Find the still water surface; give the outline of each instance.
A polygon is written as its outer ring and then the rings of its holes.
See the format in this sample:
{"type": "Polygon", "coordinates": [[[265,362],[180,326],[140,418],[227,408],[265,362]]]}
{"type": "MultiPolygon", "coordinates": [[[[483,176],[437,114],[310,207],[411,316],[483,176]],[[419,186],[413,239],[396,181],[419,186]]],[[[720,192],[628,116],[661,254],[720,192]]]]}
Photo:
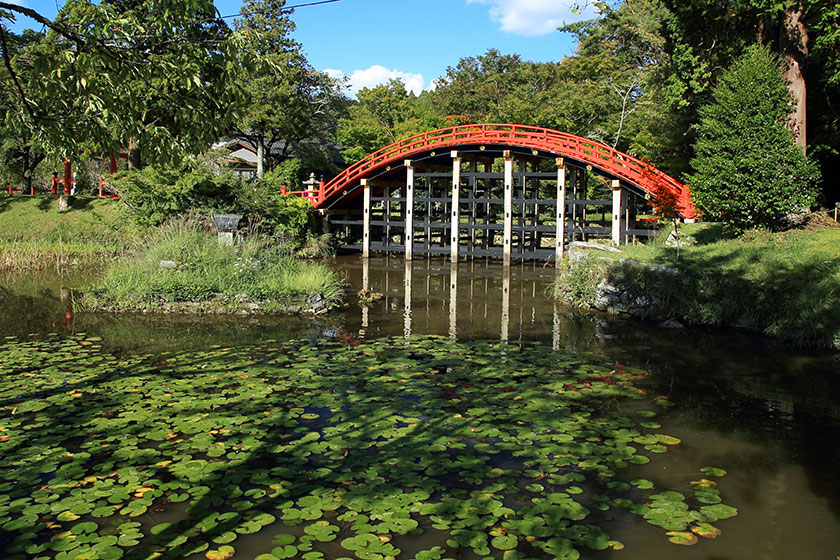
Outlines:
{"type": "MultiPolygon", "coordinates": [[[[417,260],[410,264],[395,258],[372,258],[366,263],[357,257],[340,257],[334,264],[348,284],[348,308],[317,318],[287,318],[77,315],[72,314],[72,291],[90,281],[91,272],[0,277],[0,323],[3,337],[85,332],[103,338],[105,348],[119,353],[156,352],[248,344],[267,340],[336,338],[353,344],[383,337],[433,333],[463,340],[492,340],[513,345],[538,340],[560,351],[605,356],[617,364],[646,368],[650,373],[642,383],[652,393],[666,395],[677,405],[661,418],[662,431],[683,441],[646,465],[634,465],[621,474],[625,479],[646,478],[663,487],[683,487],[696,478],[698,465],[713,465],[729,472],[717,485],[726,504],[739,508],[739,516],[717,523],[723,534],[715,540],[703,539],[692,548],[668,544],[663,531],[642,521],[617,521],[606,530],[627,546],[622,551],[584,552],[583,558],[647,559],[654,558],[722,560],[830,559],[840,558],[840,364],[836,355],[797,351],[783,344],[750,335],[692,329],[673,331],[638,322],[570,309],[554,304],[546,293],[555,273],[551,267],[530,264],[505,270],[497,263],[463,262],[454,267],[444,260],[417,260]],[[384,296],[366,308],[357,305],[355,293],[364,287],[384,296]]],[[[256,535],[237,541],[238,558],[263,552],[256,535]]]]}

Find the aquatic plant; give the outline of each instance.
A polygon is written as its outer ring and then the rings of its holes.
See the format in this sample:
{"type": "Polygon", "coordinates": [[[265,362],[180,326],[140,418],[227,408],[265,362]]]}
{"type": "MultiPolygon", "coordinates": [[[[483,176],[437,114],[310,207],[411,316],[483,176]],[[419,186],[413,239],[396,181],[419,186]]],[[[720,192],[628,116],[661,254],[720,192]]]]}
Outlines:
{"type": "Polygon", "coordinates": [[[624,547],[607,533],[608,519],[620,512],[662,528],[664,537],[684,546],[721,533],[715,523],[738,512],[722,503],[715,479],[726,474],[721,468],[698,466],[696,483],[687,488],[661,489],[648,480],[623,480],[622,471],[631,464],[643,464],[681,441],[660,432],[655,418],[669,410],[670,400],[650,397],[633,384],[645,371],[612,366],[590,357],[558,353],[538,344],[519,347],[483,342],[456,342],[440,337],[377,340],[356,346],[299,340],[167,354],[129,357],[108,353],[97,338],[80,335],[68,338],[8,338],[0,348],[0,541],[7,558],[103,559],[205,556],[209,559],[232,558],[241,535],[265,535],[261,559],[358,557],[363,560],[384,560],[401,554],[410,538],[425,537],[428,547],[414,554],[415,559],[441,560],[469,550],[484,557],[577,559],[583,550],[624,547]]]}

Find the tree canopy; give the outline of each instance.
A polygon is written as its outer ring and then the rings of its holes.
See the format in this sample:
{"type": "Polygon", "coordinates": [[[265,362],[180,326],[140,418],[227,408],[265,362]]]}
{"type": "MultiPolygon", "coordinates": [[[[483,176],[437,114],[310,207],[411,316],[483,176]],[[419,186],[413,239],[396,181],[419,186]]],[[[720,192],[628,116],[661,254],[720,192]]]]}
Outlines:
{"type": "Polygon", "coordinates": [[[241,67],[238,79],[244,88],[245,100],[242,116],[232,128],[236,135],[247,139],[258,151],[258,175],[262,177],[264,164],[270,170],[285,160],[296,157],[304,162],[303,171],[327,171],[331,163],[331,154],[335,145],[338,119],[344,114],[346,99],[340,91],[338,82],[323,72],[316,71],[306,60],[301,44],[290,37],[295,25],[291,18],[292,11],[285,8],[286,0],[246,0],[241,11],[242,17],[236,23],[236,28],[248,38],[242,48],[245,55],[254,64],[241,67]]]}
{"type": "Polygon", "coordinates": [[[230,122],[242,95],[234,80],[237,69],[250,63],[240,55],[242,38],[220,18],[211,0],[194,0],[174,3],[163,0],[68,0],[52,22],[31,9],[0,1],[0,14],[6,21],[22,14],[35,18],[46,30],[20,48],[12,48],[22,40],[0,25],[4,78],[0,83],[6,128],[24,132],[47,149],[64,155],[116,151],[132,144],[141,146],[144,156],[153,160],[178,158],[182,153],[205,149],[230,122]]]}
{"type": "Polygon", "coordinates": [[[819,174],[815,166],[793,142],[793,133],[787,123],[792,97],[783,81],[779,60],[763,45],[749,47],[722,76],[711,92],[711,102],[701,107],[696,153],[691,165],[697,170],[690,177],[694,202],[711,218],[722,221],[739,230],[760,226],[777,229],[785,226],[787,214],[809,207],[816,198],[819,174]]]}

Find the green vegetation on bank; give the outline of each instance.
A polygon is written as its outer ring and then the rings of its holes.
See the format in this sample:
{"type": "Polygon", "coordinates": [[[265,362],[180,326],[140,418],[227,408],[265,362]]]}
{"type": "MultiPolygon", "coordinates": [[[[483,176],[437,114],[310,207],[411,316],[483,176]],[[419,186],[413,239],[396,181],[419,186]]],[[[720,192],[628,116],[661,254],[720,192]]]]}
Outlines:
{"type": "Polygon", "coordinates": [[[48,195],[0,197],[0,268],[15,270],[36,269],[73,264],[95,263],[135,246],[145,228],[135,225],[125,207],[111,200],[88,197],[75,197],[69,210],[59,210],[59,197],[48,195]]]}
{"type": "Polygon", "coordinates": [[[677,259],[677,248],[666,245],[669,229],[651,244],[623,247],[620,253],[599,252],[575,264],[568,264],[556,281],[555,294],[558,299],[579,307],[595,307],[601,281],[626,287],[632,301],[645,301],[645,311],[638,315],[659,319],[673,316],[691,324],[745,328],[805,346],[840,348],[840,259],[836,250],[840,243],[840,228],[827,223],[803,229],[777,233],[755,230],[738,237],[728,236],[721,224],[684,225],[682,232],[692,244],[683,243],[677,259]],[[651,263],[669,266],[650,268],[651,263]]]}
{"type": "Polygon", "coordinates": [[[337,304],[342,294],[341,284],[334,272],[323,264],[296,259],[281,245],[266,246],[264,239],[257,236],[248,237],[233,245],[220,245],[216,236],[194,219],[180,219],[154,229],[139,253],[112,264],[97,287],[88,291],[79,302],[82,309],[106,311],[160,311],[210,313],[234,312],[269,313],[327,309],[337,304]]]}

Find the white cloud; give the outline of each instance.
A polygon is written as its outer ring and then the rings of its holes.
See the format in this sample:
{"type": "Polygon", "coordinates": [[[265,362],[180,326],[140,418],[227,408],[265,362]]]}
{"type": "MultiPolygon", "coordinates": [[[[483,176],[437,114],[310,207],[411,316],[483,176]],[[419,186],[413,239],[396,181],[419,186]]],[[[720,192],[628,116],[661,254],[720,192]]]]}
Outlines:
{"type": "Polygon", "coordinates": [[[340,70],[334,69],[325,69],[324,72],[334,78],[347,78],[347,82],[346,87],[349,94],[354,97],[363,88],[371,88],[381,84],[385,84],[392,78],[401,78],[406,85],[406,89],[418,95],[422,92],[425,87],[425,80],[422,74],[411,73],[389,69],[381,65],[374,65],[366,69],[358,70],[353,71],[349,76],[340,70]]]}
{"type": "Polygon", "coordinates": [[[592,18],[598,14],[587,0],[468,0],[467,3],[476,3],[490,6],[490,15],[493,20],[499,22],[501,30],[513,34],[528,36],[545,35],[556,31],[556,28],[565,24],[592,18]],[[578,9],[577,13],[572,9],[578,9]]]}

